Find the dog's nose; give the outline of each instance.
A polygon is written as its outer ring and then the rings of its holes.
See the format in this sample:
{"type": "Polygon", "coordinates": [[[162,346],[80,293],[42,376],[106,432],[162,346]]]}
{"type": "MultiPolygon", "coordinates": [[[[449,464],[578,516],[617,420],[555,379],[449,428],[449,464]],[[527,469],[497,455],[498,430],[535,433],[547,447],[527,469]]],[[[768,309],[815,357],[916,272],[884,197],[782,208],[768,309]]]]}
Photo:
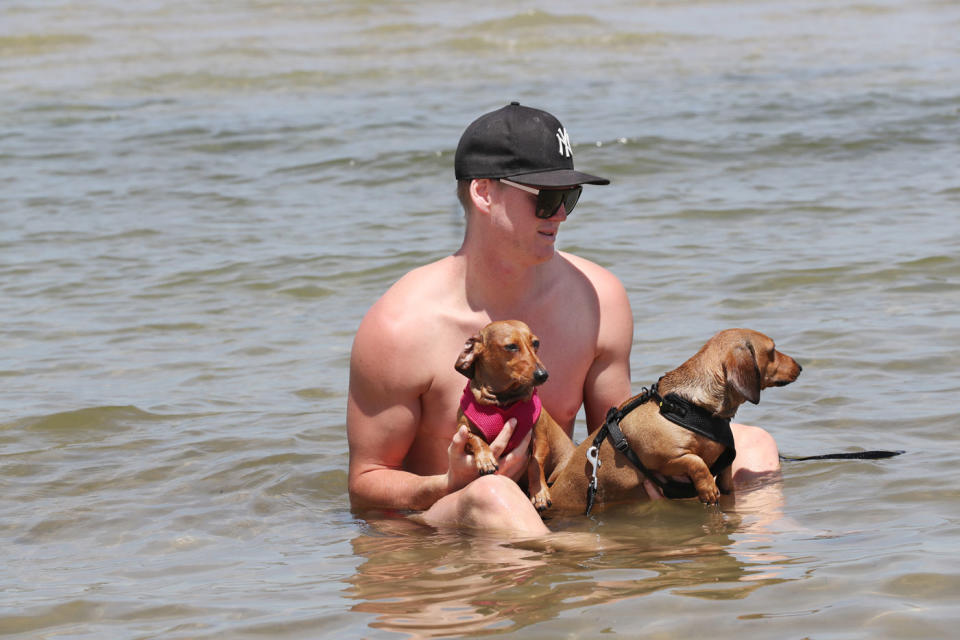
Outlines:
{"type": "Polygon", "coordinates": [[[534,381],[536,385],[543,384],[547,380],[549,375],[547,371],[541,367],[538,367],[534,373],[534,381]]]}

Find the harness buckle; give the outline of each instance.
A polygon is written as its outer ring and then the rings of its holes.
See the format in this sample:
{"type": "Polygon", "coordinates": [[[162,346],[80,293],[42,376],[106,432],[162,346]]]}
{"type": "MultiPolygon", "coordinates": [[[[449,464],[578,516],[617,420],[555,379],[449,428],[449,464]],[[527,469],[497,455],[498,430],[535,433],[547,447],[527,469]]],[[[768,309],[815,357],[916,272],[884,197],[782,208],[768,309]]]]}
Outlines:
{"type": "Polygon", "coordinates": [[[621,438],[614,441],[611,440],[616,450],[620,451],[620,452],[625,454],[630,448],[628,441],[624,438],[621,438]]]}
{"type": "Polygon", "coordinates": [[[687,412],[686,407],[677,404],[667,399],[662,399],[659,405],[661,412],[674,413],[682,418],[686,416],[687,412]]]}

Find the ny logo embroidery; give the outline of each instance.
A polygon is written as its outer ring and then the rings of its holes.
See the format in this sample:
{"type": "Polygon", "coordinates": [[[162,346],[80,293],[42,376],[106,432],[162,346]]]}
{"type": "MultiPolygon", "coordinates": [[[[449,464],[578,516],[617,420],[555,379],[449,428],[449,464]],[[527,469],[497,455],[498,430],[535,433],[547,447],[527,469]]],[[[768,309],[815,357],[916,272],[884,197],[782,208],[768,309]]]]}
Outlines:
{"type": "Polygon", "coordinates": [[[565,157],[572,157],[572,151],[570,139],[564,127],[558,128],[556,136],[559,143],[559,153],[565,157]]]}

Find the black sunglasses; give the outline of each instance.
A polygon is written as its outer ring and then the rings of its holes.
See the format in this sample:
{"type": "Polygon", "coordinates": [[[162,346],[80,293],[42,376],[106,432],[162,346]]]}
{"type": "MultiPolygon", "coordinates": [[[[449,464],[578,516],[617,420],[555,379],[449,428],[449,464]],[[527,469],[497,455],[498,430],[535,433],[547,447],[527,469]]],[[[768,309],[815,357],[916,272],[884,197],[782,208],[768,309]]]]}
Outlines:
{"type": "Polygon", "coordinates": [[[582,186],[578,186],[568,189],[538,189],[514,182],[500,177],[499,182],[537,196],[535,214],[537,218],[548,219],[558,212],[562,203],[568,216],[572,212],[577,203],[582,191],[582,186]]]}

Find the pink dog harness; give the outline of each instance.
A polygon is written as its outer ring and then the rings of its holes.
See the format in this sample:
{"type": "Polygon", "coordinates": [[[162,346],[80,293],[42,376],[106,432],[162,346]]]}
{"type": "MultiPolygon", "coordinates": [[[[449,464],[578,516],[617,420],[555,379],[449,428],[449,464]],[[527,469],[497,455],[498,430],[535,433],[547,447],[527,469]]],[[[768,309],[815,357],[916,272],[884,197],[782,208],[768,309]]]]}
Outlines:
{"type": "Polygon", "coordinates": [[[529,401],[517,402],[510,406],[505,408],[494,405],[484,405],[477,402],[468,383],[461,398],[460,406],[464,414],[481,432],[488,443],[492,442],[505,426],[506,421],[512,418],[516,418],[517,424],[504,453],[515,449],[537,421],[541,413],[542,403],[535,388],[529,401]]]}

